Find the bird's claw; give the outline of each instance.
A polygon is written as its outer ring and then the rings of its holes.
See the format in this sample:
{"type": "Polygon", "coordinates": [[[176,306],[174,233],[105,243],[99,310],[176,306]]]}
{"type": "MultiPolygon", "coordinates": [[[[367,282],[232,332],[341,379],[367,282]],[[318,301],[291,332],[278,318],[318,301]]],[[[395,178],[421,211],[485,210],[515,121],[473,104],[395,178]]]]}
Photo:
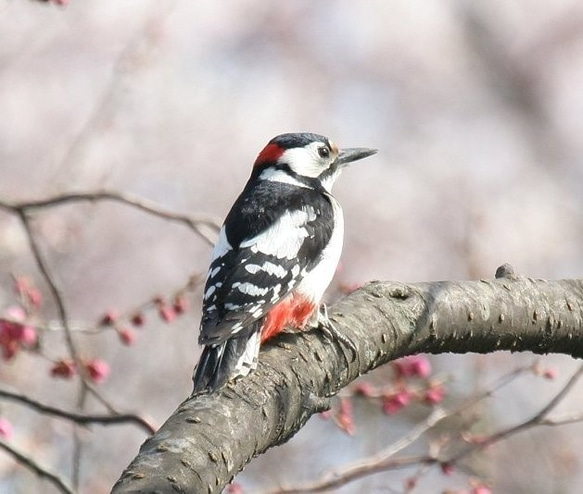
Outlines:
{"type": "Polygon", "coordinates": [[[329,318],[326,304],[322,304],[319,309],[318,316],[318,325],[326,337],[331,341],[337,340],[346,347],[348,347],[354,354],[356,356],[358,352],[354,343],[342,333],[338,330],[329,318]]]}

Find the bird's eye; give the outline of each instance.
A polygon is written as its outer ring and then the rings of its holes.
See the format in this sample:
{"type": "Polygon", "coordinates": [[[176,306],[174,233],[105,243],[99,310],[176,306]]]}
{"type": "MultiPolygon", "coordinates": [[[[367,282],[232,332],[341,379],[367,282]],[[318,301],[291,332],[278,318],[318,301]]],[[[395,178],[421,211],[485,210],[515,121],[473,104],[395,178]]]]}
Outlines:
{"type": "Polygon", "coordinates": [[[330,154],[330,150],[325,146],[318,148],[318,153],[321,158],[328,158],[330,154]]]}

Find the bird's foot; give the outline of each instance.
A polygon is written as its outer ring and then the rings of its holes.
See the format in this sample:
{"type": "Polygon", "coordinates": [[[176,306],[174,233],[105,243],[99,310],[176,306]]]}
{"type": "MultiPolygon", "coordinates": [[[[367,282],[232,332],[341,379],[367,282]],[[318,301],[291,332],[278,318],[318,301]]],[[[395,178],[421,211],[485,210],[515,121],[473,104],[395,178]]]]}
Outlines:
{"type": "Polygon", "coordinates": [[[326,337],[331,341],[337,340],[338,341],[353,352],[355,356],[358,354],[357,349],[354,343],[342,333],[338,330],[329,318],[326,304],[322,304],[319,309],[318,314],[318,326],[323,332],[326,337]]]}

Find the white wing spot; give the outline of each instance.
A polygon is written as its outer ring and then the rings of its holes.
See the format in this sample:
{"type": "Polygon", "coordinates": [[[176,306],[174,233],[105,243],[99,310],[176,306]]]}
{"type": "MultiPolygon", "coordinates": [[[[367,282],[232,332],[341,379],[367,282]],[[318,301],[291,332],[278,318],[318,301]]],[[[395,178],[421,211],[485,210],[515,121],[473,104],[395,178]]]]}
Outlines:
{"type": "Polygon", "coordinates": [[[247,282],[243,283],[237,282],[232,285],[232,286],[241,292],[253,296],[262,296],[266,294],[270,289],[265,287],[263,288],[259,287],[251,283],[247,282]]]}
{"type": "Polygon", "coordinates": [[[262,269],[261,266],[254,264],[250,264],[245,266],[245,270],[252,274],[256,274],[258,271],[262,269]]]}
{"type": "Polygon", "coordinates": [[[217,266],[209,272],[208,277],[210,279],[214,277],[221,269],[221,266],[217,266]]]}
{"type": "Polygon", "coordinates": [[[281,289],[281,284],[278,284],[273,287],[273,289],[272,287],[273,293],[271,300],[272,303],[278,300],[281,289]]]}
{"type": "Polygon", "coordinates": [[[300,271],[300,267],[297,263],[296,265],[294,265],[291,271],[292,275],[294,278],[297,277],[300,271]]]}
{"type": "Polygon", "coordinates": [[[205,293],[204,296],[204,300],[206,300],[215,292],[217,287],[216,285],[211,285],[205,293]]]}
{"type": "Polygon", "coordinates": [[[287,271],[283,266],[272,263],[268,261],[265,261],[263,265],[262,264],[261,269],[271,275],[275,275],[276,277],[281,278],[285,277],[287,273],[287,271]]]}

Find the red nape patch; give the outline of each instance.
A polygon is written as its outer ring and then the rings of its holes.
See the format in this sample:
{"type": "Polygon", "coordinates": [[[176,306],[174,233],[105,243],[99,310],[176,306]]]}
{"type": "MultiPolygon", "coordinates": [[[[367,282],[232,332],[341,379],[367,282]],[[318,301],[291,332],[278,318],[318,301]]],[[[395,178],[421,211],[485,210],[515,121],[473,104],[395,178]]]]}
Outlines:
{"type": "Polygon", "coordinates": [[[303,329],[317,307],[312,301],[301,295],[295,294],[287,297],[278,304],[269,312],[267,316],[261,332],[261,344],[277,335],[288,326],[298,329],[303,329]]]}
{"type": "Polygon", "coordinates": [[[254,166],[259,166],[265,163],[273,163],[277,161],[284,151],[285,150],[278,145],[273,143],[269,144],[261,151],[256,160],[254,166]]]}

